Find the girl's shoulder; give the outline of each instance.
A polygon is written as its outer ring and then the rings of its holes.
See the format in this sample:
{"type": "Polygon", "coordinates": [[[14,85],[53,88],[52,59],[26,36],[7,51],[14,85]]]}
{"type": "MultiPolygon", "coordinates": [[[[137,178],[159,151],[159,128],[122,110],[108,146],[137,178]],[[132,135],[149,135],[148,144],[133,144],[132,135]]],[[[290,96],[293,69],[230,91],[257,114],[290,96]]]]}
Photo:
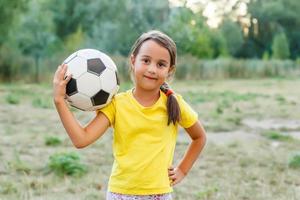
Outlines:
{"type": "Polygon", "coordinates": [[[180,108],[188,106],[190,106],[189,103],[189,101],[186,101],[186,100],[181,94],[175,93],[175,96],[178,103],[180,107],[180,108]]]}
{"type": "Polygon", "coordinates": [[[127,91],[120,92],[116,94],[113,98],[114,101],[118,101],[130,98],[131,92],[131,90],[127,90],[127,91]]]}
{"type": "Polygon", "coordinates": [[[175,98],[176,96],[177,101],[184,101],[184,99],[181,94],[177,93],[175,93],[175,98]]]}

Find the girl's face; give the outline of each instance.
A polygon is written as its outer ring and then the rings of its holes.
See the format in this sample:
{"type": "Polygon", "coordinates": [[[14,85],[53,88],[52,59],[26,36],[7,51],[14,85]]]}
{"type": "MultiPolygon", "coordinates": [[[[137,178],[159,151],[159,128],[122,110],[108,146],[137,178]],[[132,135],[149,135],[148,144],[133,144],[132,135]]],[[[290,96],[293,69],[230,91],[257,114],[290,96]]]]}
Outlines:
{"type": "Polygon", "coordinates": [[[141,46],[137,55],[134,58],[134,55],[131,55],[131,65],[134,76],[136,87],[146,90],[155,90],[159,89],[161,85],[165,82],[169,75],[174,70],[174,66],[171,67],[170,64],[171,58],[168,50],[160,45],[156,42],[152,40],[146,40],[141,46]]]}

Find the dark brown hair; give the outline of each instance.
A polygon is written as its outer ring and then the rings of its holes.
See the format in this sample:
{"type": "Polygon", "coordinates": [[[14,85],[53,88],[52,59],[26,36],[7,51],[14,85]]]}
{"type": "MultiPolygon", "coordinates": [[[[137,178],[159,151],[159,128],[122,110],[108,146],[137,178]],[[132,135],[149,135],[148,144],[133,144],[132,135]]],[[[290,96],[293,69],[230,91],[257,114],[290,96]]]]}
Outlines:
{"type": "MultiPolygon", "coordinates": [[[[130,56],[132,55],[136,57],[143,43],[148,40],[152,40],[156,42],[163,47],[167,49],[170,55],[170,67],[174,68],[171,72],[168,77],[169,79],[174,74],[176,65],[176,45],[174,41],[167,35],[161,32],[156,30],[153,30],[142,34],[135,42],[131,49],[130,56]]],[[[171,122],[175,125],[180,119],[180,108],[178,104],[177,100],[174,94],[167,83],[164,83],[161,87],[160,89],[167,95],[167,106],[168,122],[168,126],[171,122]]]]}

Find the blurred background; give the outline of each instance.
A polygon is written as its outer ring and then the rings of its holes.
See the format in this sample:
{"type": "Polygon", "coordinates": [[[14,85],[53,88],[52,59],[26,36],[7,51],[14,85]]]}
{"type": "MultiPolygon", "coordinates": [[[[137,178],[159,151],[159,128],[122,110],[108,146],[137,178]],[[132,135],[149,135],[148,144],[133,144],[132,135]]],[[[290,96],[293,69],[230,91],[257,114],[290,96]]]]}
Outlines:
{"type": "Polygon", "coordinates": [[[166,32],[176,41],[180,58],[176,77],[180,79],[201,78],[207,79],[216,78],[284,77],[299,75],[300,49],[300,3],[295,0],[265,0],[156,0],[150,1],[126,0],[122,1],[116,0],[83,1],[68,0],[64,1],[54,0],[3,0],[0,4],[1,13],[0,36],[0,79],[5,82],[16,81],[35,82],[48,81],[54,70],[63,60],[68,55],[81,48],[94,48],[104,51],[112,56],[120,69],[121,78],[125,81],[129,79],[126,67],[128,53],[133,43],[141,33],[152,29],[156,29],[166,32]]]}
{"type": "MultiPolygon", "coordinates": [[[[175,40],[178,48],[178,63],[172,88],[184,97],[197,113],[207,132],[207,144],[201,155],[185,179],[174,188],[173,199],[181,200],[300,200],[300,194],[300,59],[300,1],[295,0],[108,0],[0,0],[0,200],[32,199],[45,200],[105,199],[105,194],[113,160],[112,151],[112,128],[103,137],[84,149],[76,149],[72,144],[61,123],[52,100],[52,78],[57,67],[71,53],[82,48],[93,48],[98,49],[110,55],[117,65],[121,82],[120,92],[127,90],[133,86],[128,71],[128,54],[133,43],[141,33],[154,29],[164,31],[175,40]]],[[[173,166],[177,165],[188,147],[190,140],[184,130],[180,129],[178,137],[173,166]]],[[[83,126],[96,116],[94,112],[83,112],[70,107],[71,111],[83,126]]]]}

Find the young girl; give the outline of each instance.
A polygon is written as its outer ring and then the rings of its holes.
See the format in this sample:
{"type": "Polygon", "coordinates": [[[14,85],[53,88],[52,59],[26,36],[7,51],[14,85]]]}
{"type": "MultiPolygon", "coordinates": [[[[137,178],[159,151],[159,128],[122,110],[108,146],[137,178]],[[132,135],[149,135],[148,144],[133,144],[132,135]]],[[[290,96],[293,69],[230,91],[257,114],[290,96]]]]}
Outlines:
{"type": "Polygon", "coordinates": [[[64,79],[64,75],[67,69],[66,65],[59,66],[55,74],[53,82],[54,98],[55,105],[65,129],[76,148],[83,148],[92,143],[104,134],[108,127],[114,127],[113,148],[114,161],[108,186],[107,199],[124,199],[128,200],[139,199],[171,199],[172,187],[181,181],[187,174],[203,148],[206,140],[205,132],[195,113],[180,95],[174,93],[165,82],[175,73],[176,61],[176,46],[172,39],[160,31],[151,31],[141,35],[133,46],[130,56],[131,74],[135,84],[134,88],[125,92],[117,94],[109,105],[99,110],[95,118],[85,127],[81,127],[69,109],[65,101],[66,84],[70,80],[71,76],[64,79]],[[172,163],[179,124],[183,127],[191,138],[191,142],[182,160],[176,167],[172,167],[172,163]]]}

